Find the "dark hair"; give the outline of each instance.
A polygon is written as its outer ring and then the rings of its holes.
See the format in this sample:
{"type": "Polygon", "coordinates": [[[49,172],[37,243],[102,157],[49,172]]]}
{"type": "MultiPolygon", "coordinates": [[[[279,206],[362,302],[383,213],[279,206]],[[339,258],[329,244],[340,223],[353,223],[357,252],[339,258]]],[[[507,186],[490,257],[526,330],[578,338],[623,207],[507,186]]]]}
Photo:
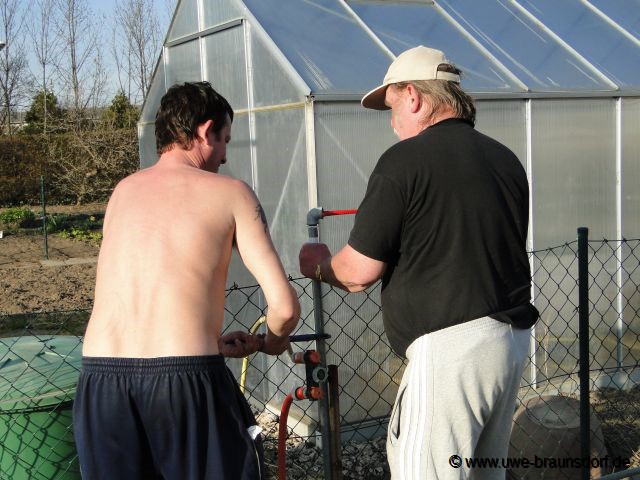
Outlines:
{"type": "Polygon", "coordinates": [[[184,149],[189,149],[197,134],[197,127],[209,120],[213,120],[213,131],[217,135],[225,125],[227,114],[233,122],[233,111],[226,99],[215,91],[209,82],[186,82],[188,83],[172,85],[162,98],[155,120],[156,146],[158,154],[166,153],[174,143],[184,149]]]}

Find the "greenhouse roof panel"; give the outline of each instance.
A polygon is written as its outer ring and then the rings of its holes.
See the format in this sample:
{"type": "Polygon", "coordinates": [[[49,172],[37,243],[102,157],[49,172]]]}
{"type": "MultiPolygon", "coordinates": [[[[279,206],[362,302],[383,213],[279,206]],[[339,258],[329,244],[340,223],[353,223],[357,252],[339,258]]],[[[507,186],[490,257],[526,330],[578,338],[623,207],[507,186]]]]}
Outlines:
{"type": "Polygon", "coordinates": [[[470,91],[523,91],[522,86],[501,66],[486,56],[478,45],[471,40],[458,28],[430,4],[425,3],[417,4],[386,2],[374,2],[359,0],[348,0],[348,4],[354,11],[392,52],[397,55],[410,48],[420,45],[424,45],[444,51],[448,59],[463,71],[462,86],[470,91]]]}
{"type": "MultiPolygon", "coordinates": [[[[185,58],[183,63],[196,62],[190,74],[187,65],[181,65],[176,48],[197,39],[200,43],[217,41],[203,38],[230,27],[225,22],[257,22],[256,29],[268,55],[272,56],[297,85],[305,87],[303,95],[313,93],[326,98],[356,98],[380,84],[393,58],[405,50],[421,44],[442,50],[463,71],[462,86],[472,94],[495,96],[569,96],[636,95],[640,89],[640,0],[286,0],[179,0],[165,44],[168,79],[199,77],[197,56],[185,58]]],[[[249,56],[247,60],[255,70],[268,63],[249,56]]],[[[255,41],[249,29],[244,41],[255,41]]],[[[264,89],[269,90],[268,82],[263,81],[264,89]]]]}
{"type": "MultiPolygon", "coordinates": [[[[634,40],[630,35],[612,24],[610,19],[579,0],[564,0],[560,3],[556,0],[520,0],[521,4],[555,33],[562,38],[588,61],[617,85],[636,88],[640,87],[640,78],[638,70],[640,63],[640,50],[638,46],[638,39],[634,40]]],[[[635,12],[637,18],[638,10],[630,9],[629,14],[633,17],[635,12]]],[[[618,3],[609,1],[610,4],[618,3]]]]}
{"type": "MultiPolygon", "coordinates": [[[[531,90],[542,92],[586,90],[597,91],[615,90],[615,86],[600,72],[569,48],[564,41],[533,17],[531,13],[517,3],[506,0],[498,0],[494,2],[471,0],[437,0],[436,4],[455,22],[475,38],[493,56],[504,65],[531,90]]],[[[552,2],[557,6],[565,2],[552,2]]]]}
{"type": "Polygon", "coordinates": [[[589,0],[589,4],[596,8],[623,28],[637,40],[640,39],[640,0],[589,0]]]}
{"type": "Polygon", "coordinates": [[[245,4],[295,69],[314,92],[365,92],[378,85],[385,74],[391,59],[367,32],[359,25],[354,17],[335,0],[278,0],[277,5],[273,2],[262,0],[244,0],[245,4]]]}

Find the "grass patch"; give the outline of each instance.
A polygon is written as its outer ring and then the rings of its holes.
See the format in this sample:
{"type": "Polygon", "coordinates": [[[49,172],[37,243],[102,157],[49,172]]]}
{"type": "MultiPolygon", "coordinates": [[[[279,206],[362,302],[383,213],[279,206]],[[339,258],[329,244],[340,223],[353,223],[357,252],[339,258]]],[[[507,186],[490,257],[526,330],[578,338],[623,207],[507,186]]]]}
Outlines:
{"type": "Polygon", "coordinates": [[[102,223],[103,217],[94,215],[74,215],[62,214],[60,215],[52,215],[50,220],[47,223],[47,229],[48,233],[56,233],[63,238],[66,238],[83,241],[95,245],[99,245],[102,240],[102,223]]]}

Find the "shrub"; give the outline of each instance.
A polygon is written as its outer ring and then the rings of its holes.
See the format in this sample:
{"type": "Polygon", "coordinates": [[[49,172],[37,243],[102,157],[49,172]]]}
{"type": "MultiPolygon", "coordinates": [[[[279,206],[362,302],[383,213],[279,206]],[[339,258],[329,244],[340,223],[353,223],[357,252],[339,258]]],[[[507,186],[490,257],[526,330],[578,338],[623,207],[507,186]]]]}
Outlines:
{"type": "Polygon", "coordinates": [[[15,207],[11,208],[8,208],[0,212],[0,224],[7,228],[27,228],[33,226],[36,220],[35,214],[28,207],[15,207]]]}
{"type": "Polygon", "coordinates": [[[90,230],[82,227],[71,227],[71,230],[62,230],[59,234],[62,238],[66,238],[84,241],[89,243],[93,245],[99,245],[102,239],[102,232],[90,230]]]}

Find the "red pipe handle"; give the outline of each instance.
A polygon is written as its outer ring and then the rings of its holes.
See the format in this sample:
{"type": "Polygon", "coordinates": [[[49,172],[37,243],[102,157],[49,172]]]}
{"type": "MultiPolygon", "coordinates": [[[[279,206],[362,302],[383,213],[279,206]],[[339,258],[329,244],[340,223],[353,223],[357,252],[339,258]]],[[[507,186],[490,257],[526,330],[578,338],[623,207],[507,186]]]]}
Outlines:
{"type": "Polygon", "coordinates": [[[322,212],[322,216],[323,218],[328,216],[343,215],[355,214],[357,213],[357,209],[349,209],[345,210],[323,210],[322,212]]]}

